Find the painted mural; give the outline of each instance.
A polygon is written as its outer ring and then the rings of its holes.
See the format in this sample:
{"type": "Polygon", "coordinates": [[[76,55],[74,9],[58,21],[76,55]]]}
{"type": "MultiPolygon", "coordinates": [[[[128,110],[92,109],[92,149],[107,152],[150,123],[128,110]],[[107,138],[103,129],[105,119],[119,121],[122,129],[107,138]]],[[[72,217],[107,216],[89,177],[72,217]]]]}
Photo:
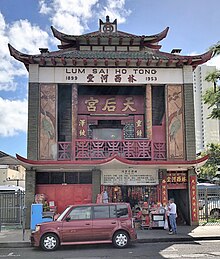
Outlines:
{"type": "Polygon", "coordinates": [[[183,121],[184,117],[183,104],[183,92],[182,85],[171,85],[173,86],[168,85],[167,88],[167,100],[168,128],[168,158],[173,160],[178,159],[184,159],[184,125],[183,121]]]}
{"type": "Polygon", "coordinates": [[[54,84],[41,84],[40,87],[40,149],[40,153],[39,155],[41,160],[52,160],[56,159],[57,155],[56,134],[56,85],[54,84]]]}
{"type": "Polygon", "coordinates": [[[151,89],[151,85],[147,85],[146,88],[146,135],[148,139],[152,139],[152,98],[151,89]]]}

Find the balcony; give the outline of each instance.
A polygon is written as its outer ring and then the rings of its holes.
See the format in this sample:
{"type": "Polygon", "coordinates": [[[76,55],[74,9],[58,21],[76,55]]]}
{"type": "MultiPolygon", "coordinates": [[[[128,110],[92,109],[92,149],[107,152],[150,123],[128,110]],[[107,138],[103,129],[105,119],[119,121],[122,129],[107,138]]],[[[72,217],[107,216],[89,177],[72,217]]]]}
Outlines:
{"type": "Polygon", "coordinates": [[[132,160],[153,160],[157,161],[166,160],[166,144],[161,142],[154,142],[146,139],[140,140],[93,140],[85,140],[79,139],[72,142],[58,142],[58,160],[66,161],[83,160],[99,160],[108,158],[117,155],[120,157],[132,160]]]}

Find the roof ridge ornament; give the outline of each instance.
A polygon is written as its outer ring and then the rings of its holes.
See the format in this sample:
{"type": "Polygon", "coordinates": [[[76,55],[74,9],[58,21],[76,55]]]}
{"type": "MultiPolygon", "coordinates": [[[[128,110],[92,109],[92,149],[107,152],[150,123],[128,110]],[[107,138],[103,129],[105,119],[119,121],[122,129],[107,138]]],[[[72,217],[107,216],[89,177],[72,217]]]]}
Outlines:
{"type": "Polygon", "coordinates": [[[106,18],[106,22],[103,22],[100,18],[99,21],[99,31],[103,33],[113,33],[117,32],[117,19],[115,19],[111,24],[109,16],[107,14],[106,18]]]}

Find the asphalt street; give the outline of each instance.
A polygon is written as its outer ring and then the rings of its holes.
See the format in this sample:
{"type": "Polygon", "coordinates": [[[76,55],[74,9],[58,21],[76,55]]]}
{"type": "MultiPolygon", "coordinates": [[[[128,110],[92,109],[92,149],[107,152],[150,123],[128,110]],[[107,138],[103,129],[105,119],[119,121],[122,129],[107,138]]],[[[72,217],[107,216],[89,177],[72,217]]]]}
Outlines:
{"type": "Polygon", "coordinates": [[[145,259],[178,258],[185,258],[183,259],[192,258],[208,259],[211,258],[220,258],[220,240],[210,240],[212,241],[181,242],[177,243],[173,242],[149,243],[145,244],[137,243],[128,248],[124,249],[117,249],[112,247],[112,245],[92,245],[70,246],[66,246],[61,248],[56,251],[52,252],[45,252],[39,249],[33,248],[0,248],[0,258],[37,259],[41,258],[44,259],[105,259],[111,258],[118,259],[126,258],[127,259],[145,259]]]}

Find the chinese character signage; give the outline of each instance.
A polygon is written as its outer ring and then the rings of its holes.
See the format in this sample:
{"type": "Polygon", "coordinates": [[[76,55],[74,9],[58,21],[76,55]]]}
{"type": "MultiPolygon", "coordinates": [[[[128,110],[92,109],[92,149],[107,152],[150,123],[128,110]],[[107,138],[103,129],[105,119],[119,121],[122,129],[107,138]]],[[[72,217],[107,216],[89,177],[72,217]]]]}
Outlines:
{"type": "Polygon", "coordinates": [[[144,122],[143,115],[136,115],[134,116],[135,122],[135,138],[143,138],[144,136],[144,122]]]}
{"type": "Polygon", "coordinates": [[[168,193],[167,192],[167,183],[165,177],[163,177],[161,184],[161,190],[162,188],[161,193],[161,197],[162,203],[163,205],[167,204],[168,193]]]}
{"type": "Polygon", "coordinates": [[[174,171],[176,172],[168,172],[167,175],[167,181],[166,179],[167,184],[179,184],[186,183],[188,182],[187,177],[187,173],[185,172],[178,172],[174,171]]]}
{"type": "MultiPolygon", "coordinates": [[[[126,68],[128,67],[120,68],[110,68],[102,67],[98,68],[92,67],[39,67],[39,73],[38,77],[40,82],[51,83],[60,83],[93,84],[102,84],[106,83],[113,84],[125,84],[129,85],[140,84],[162,84],[166,83],[173,84],[182,84],[183,80],[182,69],[180,68],[126,68]]],[[[33,74],[36,71],[33,66],[33,74]]],[[[30,77],[30,81],[32,80],[30,77]]]]}
{"type": "MultiPolygon", "coordinates": [[[[139,95],[129,96],[116,95],[118,96],[100,95],[82,95],[84,96],[79,96],[79,102],[80,104],[78,108],[78,112],[81,114],[137,114],[144,113],[143,96],[139,95]]],[[[142,129],[143,121],[139,120],[137,125],[140,130],[142,129]]]]}
{"type": "Polygon", "coordinates": [[[197,183],[196,176],[190,176],[190,185],[191,207],[191,213],[192,221],[198,221],[198,215],[197,206],[197,202],[196,185],[197,183]]]}
{"type": "Polygon", "coordinates": [[[87,116],[79,115],[78,118],[78,136],[79,140],[81,138],[87,138],[87,116]]]}
{"type": "Polygon", "coordinates": [[[107,169],[102,171],[101,183],[104,185],[154,185],[158,184],[158,173],[156,169],[155,170],[151,169],[152,170],[134,169],[121,169],[109,170],[107,169]]]}

